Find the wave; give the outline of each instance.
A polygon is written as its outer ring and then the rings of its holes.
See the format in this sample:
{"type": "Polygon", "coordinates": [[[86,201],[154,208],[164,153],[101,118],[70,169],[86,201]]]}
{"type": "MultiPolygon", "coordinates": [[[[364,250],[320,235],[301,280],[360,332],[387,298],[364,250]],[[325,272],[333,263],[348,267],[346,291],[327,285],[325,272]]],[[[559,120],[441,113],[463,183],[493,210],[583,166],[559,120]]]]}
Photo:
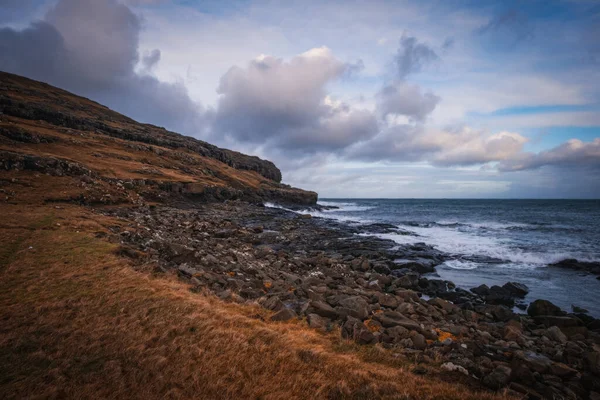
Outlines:
{"type": "MultiPolygon", "coordinates": [[[[265,207],[282,209],[288,211],[298,214],[308,214],[314,217],[336,220],[341,222],[350,223],[364,224],[373,223],[374,221],[357,216],[339,215],[335,212],[346,211],[354,211],[346,209],[322,210],[322,211],[309,208],[305,209],[295,210],[290,209],[274,203],[266,202],[265,207]]],[[[319,205],[325,205],[323,201],[319,205]]],[[[332,206],[335,203],[331,203],[332,206]]],[[[340,202],[335,204],[341,204],[340,202]]],[[[350,202],[345,204],[351,204],[350,202]]],[[[348,206],[349,209],[352,206],[348,206]]],[[[363,211],[362,209],[359,211],[363,211]]]]}
{"type": "Polygon", "coordinates": [[[376,208],[372,206],[367,206],[359,205],[356,203],[332,202],[324,201],[320,201],[318,204],[322,206],[329,207],[338,207],[330,210],[324,210],[324,212],[332,213],[341,212],[357,212],[366,211],[376,208]]]}
{"type": "Polygon", "coordinates": [[[584,257],[566,252],[546,252],[542,253],[526,251],[511,245],[510,240],[487,236],[477,235],[437,226],[428,228],[420,227],[410,227],[406,229],[417,234],[419,237],[389,233],[374,235],[384,239],[390,239],[399,244],[411,244],[419,242],[424,242],[443,252],[461,258],[453,264],[457,270],[461,265],[459,261],[463,263],[463,269],[472,269],[470,262],[481,264],[481,262],[469,260],[469,256],[474,258],[479,257],[500,260],[505,263],[514,263],[525,268],[545,266],[566,258],[586,259],[584,257]]]}

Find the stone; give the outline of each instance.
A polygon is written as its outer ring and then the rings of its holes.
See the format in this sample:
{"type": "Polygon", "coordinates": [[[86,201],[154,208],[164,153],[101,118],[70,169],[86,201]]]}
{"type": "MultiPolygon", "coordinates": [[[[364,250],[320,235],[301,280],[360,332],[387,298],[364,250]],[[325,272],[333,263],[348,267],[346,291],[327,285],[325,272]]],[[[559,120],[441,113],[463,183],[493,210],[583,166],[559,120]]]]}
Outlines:
{"type": "Polygon", "coordinates": [[[590,369],[592,373],[598,377],[600,377],[600,352],[594,351],[596,352],[590,352],[585,355],[585,360],[590,369]]]}
{"type": "Polygon", "coordinates": [[[320,301],[311,301],[309,305],[309,309],[313,313],[323,317],[333,319],[337,319],[339,316],[338,312],[328,304],[324,302],[320,301]]]}
{"type": "Polygon", "coordinates": [[[316,329],[323,332],[326,332],[331,330],[331,323],[329,319],[323,317],[313,313],[307,315],[307,321],[310,328],[316,329]]]}
{"type": "Polygon", "coordinates": [[[521,362],[528,367],[533,371],[540,373],[544,373],[549,369],[552,362],[549,358],[543,355],[530,351],[520,352],[515,353],[516,358],[521,362]]]}
{"type": "Polygon", "coordinates": [[[490,289],[487,285],[483,284],[479,286],[474,288],[471,288],[470,291],[480,296],[486,296],[490,294],[490,289]]]}
{"type": "Polygon", "coordinates": [[[555,362],[550,365],[550,374],[558,376],[562,378],[577,375],[578,371],[562,363],[555,362]]]}
{"type": "Polygon", "coordinates": [[[355,340],[359,344],[369,344],[376,343],[377,339],[375,335],[364,325],[362,321],[352,317],[347,317],[346,321],[343,325],[341,331],[342,337],[355,340]]]}
{"type": "Polygon", "coordinates": [[[484,377],[483,382],[484,385],[492,389],[497,390],[501,388],[506,386],[510,381],[512,370],[508,366],[500,365],[494,369],[492,373],[484,377]]]}
{"type": "Polygon", "coordinates": [[[502,288],[506,290],[514,296],[519,297],[525,297],[529,292],[529,288],[525,285],[520,283],[514,282],[509,282],[502,286],[502,288]]]}
{"type": "Polygon", "coordinates": [[[439,298],[436,298],[429,300],[429,304],[431,304],[440,308],[447,312],[452,312],[457,310],[458,308],[457,306],[445,300],[439,298]]]}
{"type": "Polygon", "coordinates": [[[386,293],[378,293],[374,296],[377,298],[377,301],[381,306],[391,308],[396,308],[400,304],[397,298],[393,295],[386,293]]]}
{"type": "Polygon", "coordinates": [[[441,365],[442,369],[453,372],[459,372],[463,374],[468,376],[469,372],[463,367],[459,365],[457,365],[451,362],[447,362],[441,365]]]}
{"type": "Polygon", "coordinates": [[[427,343],[425,337],[418,333],[411,337],[412,342],[415,349],[419,350],[423,350],[427,347],[427,343]]]}
{"type": "Polygon", "coordinates": [[[367,318],[369,314],[369,307],[367,301],[363,298],[359,296],[352,296],[341,300],[339,303],[340,308],[337,310],[339,314],[345,314],[350,315],[361,320],[363,320],[367,318]]]}
{"type": "Polygon", "coordinates": [[[274,321],[287,321],[292,319],[297,318],[297,314],[292,310],[288,308],[284,308],[273,315],[271,316],[271,320],[274,321]]]}
{"type": "Polygon", "coordinates": [[[421,331],[420,325],[416,322],[412,320],[407,318],[403,315],[398,312],[392,311],[385,311],[382,313],[375,314],[374,318],[381,323],[384,328],[390,328],[396,326],[400,326],[410,330],[421,331]]]}
{"type": "Polygon", "coordinates": [[[568,316],[549,316],[543,315],[545,316],[538,316],[534,317],[535,322],[538,324],[544,325],[548,327],[557,326],[562,329],[563,328],[577,327],[583,324],[581,320],[576,317],[568,316]]]}
{"type": "Polygon", "coordinates": [[[557,326],[553,326],[549,328],[545,332],[544,336],[548,337],[549,339],[563,344],[567,342],[567,337],[557,326]]]}
{"type": "Polygon", "coordinates": [[[549,301],[539,299],[541,300],[536,300],[530,304],[527,310],[528,314],[533,317],[540,316],[564,316],[566,313],[561,310],[560,308],[549,301]]]}

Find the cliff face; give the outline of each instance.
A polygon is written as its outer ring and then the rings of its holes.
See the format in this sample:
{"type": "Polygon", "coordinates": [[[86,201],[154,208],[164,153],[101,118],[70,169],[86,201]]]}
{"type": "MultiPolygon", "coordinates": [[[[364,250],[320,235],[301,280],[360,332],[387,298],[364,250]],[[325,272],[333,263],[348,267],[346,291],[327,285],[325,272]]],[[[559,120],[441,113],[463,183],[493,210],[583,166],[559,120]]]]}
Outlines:
{"type": "Polygon", "coordinates": [[[281,172],[272,162],[225,149],[151,125],[139,123],[99,104],[46,84],[0,71],[0,166],[4,169],[25,169],[56,175],[84,175],[103,180],[116,180],[138,188],[148,196],[159,196],[161,192],[190,197],[205,201],[240,199],[251,201],[275,201],[285,203],[316,204],[317,194],[281,184],[281,172]]]}

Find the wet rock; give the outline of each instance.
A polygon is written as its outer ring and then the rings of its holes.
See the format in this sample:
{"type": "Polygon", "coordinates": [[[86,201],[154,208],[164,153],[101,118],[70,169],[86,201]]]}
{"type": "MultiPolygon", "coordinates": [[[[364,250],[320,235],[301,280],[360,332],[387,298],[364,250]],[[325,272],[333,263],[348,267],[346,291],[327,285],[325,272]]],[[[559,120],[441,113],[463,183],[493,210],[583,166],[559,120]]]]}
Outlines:
{"type": "Polygon", "coordinates": [[[490,289],[487,285],[483,284],[479,286],[474,288],[471,288],[470,291],[478,295],[483,297],[489,295],[490,293],[490,289]]]}
{"type": "Polygon", "coordinates": [[[504,285],[501,287],[510,293],[512,295],[518,297],[525,297],[529,292],[529,288],[525,285],[520,283],[514,282],[509,282],[504,285]]]}
{"type": "Polygon", "coordinates": [[[528,314],[533,317],[540,316],[562,316],[566,314],[560,308],[549,301],[539,299],[541,300],[536,300],[530,304],[527,310],[528,314]]]}

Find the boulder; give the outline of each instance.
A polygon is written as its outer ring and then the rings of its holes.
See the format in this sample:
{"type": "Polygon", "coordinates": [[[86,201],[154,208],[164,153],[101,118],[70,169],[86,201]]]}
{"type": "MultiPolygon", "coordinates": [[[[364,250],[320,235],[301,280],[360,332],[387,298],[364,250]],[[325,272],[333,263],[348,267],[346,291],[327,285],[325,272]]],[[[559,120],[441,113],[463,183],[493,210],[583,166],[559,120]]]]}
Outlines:
{"type": "Polygon", "coordinates": [[[483,384],[492,389],[497,390],[501,388],[506,386],[510,381],[512,370],[507,366],[503,365],[499,365],[494,369],[492,373],[483,378],[483,384]]]}
{"type": "Polygon", "coordinates": [[[397,308],[400,303],[398,299],[393,295],[386,293],[377,293],[375,296],[377,301],[381,306],[391,308],[397,308]]]}
{"type": "Polygon", "coordinates": [[[396,326],[400,326],[410,330],[421,331],[420,325],[416,322],[412,320],[407,318],[403,315],[398,312],[392,311],[386,311],[382,313],[375,314],[374,319],[381,323],[384,328],[390,328],[396,326]]]}
{"type": "Polygon", "coordinates": [[[368,303],[365,299],[359,296],[353,296],[345,298],[339,301],[339,306],[336,311],[341,315],[350,315],[358,319],[363,320],[367,318],[370,312],[368,303]]]}
{"type": "Polygon", "coordinates": [[[311,301],[308,310],[312,313],[316,314],[322,317],[333,319],[337,319],[339,316],[338,312],[328,304],[324,302],[320,301],[311,301]]]}
{"type": "Polygon", "coordinates": [[[470,291],[478,295],[483,297],[489,295],[490,293],[490,289],[487,285],[483,284],[479,286],[474,288],[471,288],[470,291]]]}
{"type": "Polygon", "coordinates": [[[525,285],[520,283],[514,282],[509,282],[502,286],[502,288],[506,290],[512,295],[518,297],[525,297],[529,292],[529,288],[525,285]]]}
{"type": "Polygon", "coordinates": [[[564,316],[566,313],[561,310],[560,308],[549,301],[540,299],[536,300],[530,304],[527,310],[528,314],[533,317],[540,316],[564,316]]]}
{"type": "Polygon", "coordinates": [[[412,337],[411,338],[414,348],[418,350],[423,350],[427,347],[427,343],[425,337],[421,334],[415,332],[415,334],[411,335],[412,337]]]}
{"type": "Polygon", "coordinates": [[[548,337],[549,339],[563,344],[567,342],[567,337],[557,326],[553,326],[549,328],[548,328],[544,334],[544,336],[548,337]]]}

